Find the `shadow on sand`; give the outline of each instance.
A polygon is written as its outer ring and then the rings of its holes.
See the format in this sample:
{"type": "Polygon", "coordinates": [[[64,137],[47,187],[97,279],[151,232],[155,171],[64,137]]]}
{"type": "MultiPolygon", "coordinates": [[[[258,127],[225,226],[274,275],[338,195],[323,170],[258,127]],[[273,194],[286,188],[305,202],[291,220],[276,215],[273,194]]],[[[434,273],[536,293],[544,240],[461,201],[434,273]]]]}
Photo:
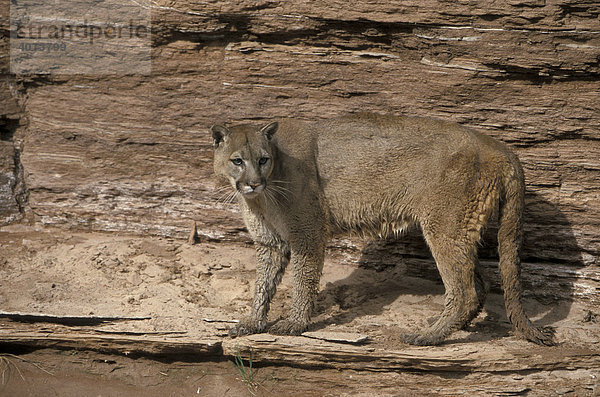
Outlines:
{"type": "MultiPolygon", "coordinates": [[[[403,295],[431,296],[444,294],[444,288],[432,257],[419,231],[415,230],[400,239],[369,242],[360,253],[359,265],[348,277],[329,284],[319,294],[315,314],[333,312],[331,316],[314,323],[312,328],[321,328],[329,324],[344,324],[362,316],[382,314],[387,306],[403,295]]],[[[567,317],[573,301],[574,283],[577,279],[573,271],[585,266],[581,251],[568,220],[554,204],[533,193],[528,193],[524,228],[525,234],[522,256],[522,277],[525,310],[538,326],[551,325],[567,317]]],[[[497,239],[497,226],[492,224],[485,233],[479,252],[479,257],[492,287],[485,306],[490,306],[490,300],[502,304],[500,283],[498,271],[497,239]]],[[[510,329],[503,309],[493,322],[504,322],[505,334],[510,329]]]]}

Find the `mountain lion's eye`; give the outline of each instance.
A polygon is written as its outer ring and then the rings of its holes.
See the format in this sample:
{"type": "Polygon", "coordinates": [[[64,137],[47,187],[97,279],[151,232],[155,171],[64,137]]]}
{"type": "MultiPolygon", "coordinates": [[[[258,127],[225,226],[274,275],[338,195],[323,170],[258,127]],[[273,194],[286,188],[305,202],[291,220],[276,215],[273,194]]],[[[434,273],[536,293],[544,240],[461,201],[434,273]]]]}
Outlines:
{"type": "Polygon", "coordinates": [[[263,157],[259,159],[259,165],[264,165],[268,162],[269,158],[265,157],[263,157]]]}
{"type": "Polygon", "coordinates": [[[243,164],[243,160],[239,158],[235,158],[231,160],[233,164],[237,166],[241,166],[243,164]]]}

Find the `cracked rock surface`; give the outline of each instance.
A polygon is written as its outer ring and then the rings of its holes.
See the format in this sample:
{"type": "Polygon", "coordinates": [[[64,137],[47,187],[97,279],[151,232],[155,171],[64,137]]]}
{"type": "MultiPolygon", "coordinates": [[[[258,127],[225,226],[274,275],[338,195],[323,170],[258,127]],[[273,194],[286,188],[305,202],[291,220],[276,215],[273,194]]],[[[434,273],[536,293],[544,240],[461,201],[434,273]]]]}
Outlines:
{"type": "MultiPolygon", "coordinates": [[[[312,120],[358,111],[437,117],[465,124],[510,144],[524,165],[527,186],[524,261],[540,264],[530,282],[544,286],[550,273],[564,295],[595,297],[600,246],[600,48],[599,7],[593,2],[519,0],[506,2],[476,3],[403,2],[397,5],[384,1],[333,2],[311,1],[170,2],[163,0],[151,2],[152,34],[152,72],[147,75],[10,75],[9,56],[0,59],[0,112],[0,215],[5,223],[29,214],[38,224],[69,229],[124,232],[186,238],[191,220],[196,220],[199,236],[206,239],[247,241],[236,206],[225,202],[212,175],[212,147],[207,127],[218,122],[264,122],[283,116],[312,120]],[[573,279],[593,280],[578,288],[573,279]]],[[[429,255],[417,233],[397,242],[370,243],[366,260],[384,265],[400,254],[422,259],[429,255]]],[[[361,254],[355,241],[334,243],[356,260],[361,254]]],[[[492,229],[482,248],[482,256],[493,259],[495,249],[492,229]]],[[[8,51],[7,17],[0,22],[0,50],[8,51]]],[[[0,12],[8,16],[8,4],[0,12]]]]}

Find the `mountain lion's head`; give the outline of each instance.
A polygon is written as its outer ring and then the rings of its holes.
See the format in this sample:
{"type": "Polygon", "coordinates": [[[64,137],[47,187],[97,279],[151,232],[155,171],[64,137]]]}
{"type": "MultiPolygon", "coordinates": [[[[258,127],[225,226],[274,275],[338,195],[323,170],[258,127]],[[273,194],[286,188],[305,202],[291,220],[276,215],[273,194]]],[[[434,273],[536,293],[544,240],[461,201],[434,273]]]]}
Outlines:
{"type": "Polygon", "coordinates": [[[277,130],[278,122],[273,122],[261,128],[257,128],[249,125],[242,125],[229,128],[219,125],[215,125],[211,129],[215,149],[214,158],[214,169],[216,174],[227,179],[234,189],[246,199],[254,199],[266,190],[269,177],[273,169],[273,159],[274,151],[271,139],[277,130]]]}

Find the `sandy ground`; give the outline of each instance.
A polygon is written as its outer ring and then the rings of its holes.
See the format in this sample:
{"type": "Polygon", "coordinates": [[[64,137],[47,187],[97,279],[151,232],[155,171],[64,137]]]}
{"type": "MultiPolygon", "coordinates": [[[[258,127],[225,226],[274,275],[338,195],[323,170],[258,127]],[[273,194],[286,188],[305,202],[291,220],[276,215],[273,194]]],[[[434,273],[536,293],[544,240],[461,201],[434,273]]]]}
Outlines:
{"type": "MultiPolygon", "coordinates": [[[[202,319],[234,320],[241,317],[250,303],[255,269],[253,246],[242,244],[204,242],[193,246],[182,240],[114,234],[84,233],[17,225],[0,229],[0,310],[7,312],[45,313],[54,315],[101,316],[149,316],[148,320],[104,324],[97,327],[104,332],[180,332],[193,339],[211,337],[225,339],[229,322],[207,322],[202,319]]],[[[110,355],[87,351],[18,349],[5,346],[6,354],[0,356],[0,395],[103,395],[162,395],[238,396],[243,395],[440,395],[561,395],[600,396],[600,367],[509,373],[438,373],[401,371],[379,372],[344,369],[314,369],[295,366],[257,364],[254,369],[255,388],[248,387],[230,357],[169,358],[110,355]]],[[[361,268],[347,260],[343,251],[328,252],[312,329],[316,330],[359,332],[370,336],[371,348],[381,351],[402,349],[401,333],[424,327],[443,307],[443,286],[437,282],[410,277],[402,263],[382,271],[361,268]]],[[[563,349],[582,348],[600,350],[599,309],[583,302],[540,302],[528,299],[524,306],[538,324],[554,326],[560,346],[549,348],[559,358],[563,349]]],[[[491,355],[507,347],[534,351],[539,347],[512,337],[500,294],[491,294],[484,310],[468,329],[456,333],[444,344],[477,349],[482,345],[491,355]]],[[[286,275],[272,305],[270,319],[275,320],[284,314],[291,294],[291,279],[286,275]]],[[[0,323],[0,328],[11,328],[11,321],[0,323]]]]}

